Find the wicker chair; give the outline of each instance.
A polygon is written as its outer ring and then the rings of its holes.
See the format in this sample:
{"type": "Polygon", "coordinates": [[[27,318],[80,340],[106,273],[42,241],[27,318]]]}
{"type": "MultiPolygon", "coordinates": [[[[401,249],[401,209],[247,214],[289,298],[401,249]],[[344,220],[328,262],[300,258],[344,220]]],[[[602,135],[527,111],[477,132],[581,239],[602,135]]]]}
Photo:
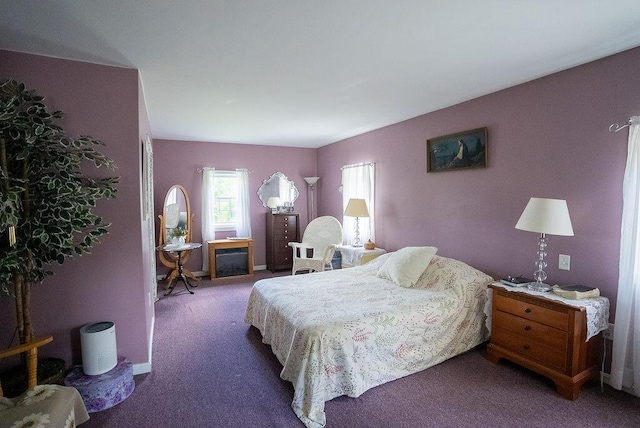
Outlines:
{"type": "Polygon", "coordinates": [[[51,342],[52,336],[44,338],[36,339],[25,344],[16,346],[0,351],[0,359],[23,353],[26,353],[28,387],[26,392],[15,398],[10,399],[3,397],[3,392],[0,385],[0,428],[16,426],[35,426],[39,423],[57,427],[78,425],[87,421],[89,416],[81,396],[75,388],[56,385],[37,385],[37,348],[51,342]]]}
{"type": "Polygon", "coordinates": [[[321,272],[328,268],[333,269],[331,262],[337,246],[342,243],[342,227],[339,221],[335,217],[327,216],[323,216],[315,219],[310,222],[305,229],[301,243],[293,242],[287,244],[293,248],[293,262],[292,275],[295,275],[297,271],[304,270],[321,272]]]}

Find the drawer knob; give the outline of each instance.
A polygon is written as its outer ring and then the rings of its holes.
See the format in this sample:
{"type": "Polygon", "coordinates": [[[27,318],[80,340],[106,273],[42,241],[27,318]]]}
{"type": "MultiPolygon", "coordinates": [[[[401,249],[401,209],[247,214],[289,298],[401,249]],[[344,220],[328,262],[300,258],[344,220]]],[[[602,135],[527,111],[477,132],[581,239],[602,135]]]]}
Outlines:
{"type": "Polygon", "coordinates": [[[527,350],[531,348],[530,347],[528,344],[524,344],[523,347],[526,351],[527,350]]]}
{"type": "Polygon", "coordinates": [[[527,331],[531,330],[531,326],[527,325],[524,327],[525,332],[526,331],[527,331]]]}
{"type": "Polygon", "coordinates": [[[530,313],[531,312],[531,308],[526,307],[528,308],[525,309],[525,313],[530,313]]]}

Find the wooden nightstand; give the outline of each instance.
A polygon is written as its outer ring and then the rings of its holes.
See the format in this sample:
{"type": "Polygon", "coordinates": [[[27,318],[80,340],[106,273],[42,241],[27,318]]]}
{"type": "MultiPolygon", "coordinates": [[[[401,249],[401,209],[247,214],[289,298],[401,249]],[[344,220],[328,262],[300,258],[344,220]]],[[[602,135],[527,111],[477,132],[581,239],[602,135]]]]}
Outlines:
{"type": "Polygon", "coordinates": [[[512,361],[551,379],[555,383],[558,394],[573,401],[578,397],[582,385],[589,380],[599,378],[599,353],[602,345],[601,334],[594,336],[587,343],[587,319],[586,310],[581,307],[567,305],[561,302],[521,292],[509,291],[497,286],[491,285],[493,291],[492,304],[492,326],[491,341],[487,348],[486,359],[496,363],[502,358],[512,361]]]}

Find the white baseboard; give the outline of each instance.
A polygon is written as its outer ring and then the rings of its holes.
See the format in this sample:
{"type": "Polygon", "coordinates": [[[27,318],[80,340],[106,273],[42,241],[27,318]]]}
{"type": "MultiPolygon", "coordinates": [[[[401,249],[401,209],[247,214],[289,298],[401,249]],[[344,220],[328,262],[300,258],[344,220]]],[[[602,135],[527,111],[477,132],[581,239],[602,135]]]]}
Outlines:
{"type": "MultiPolygon", "coordinates": [[[[193,271],[194,276],[199,277],[209,276],[209,272],[205,271],[193,271]]],[[[259,266],[254,266],[254,271],[266,270],[266,265],[257,265],[259,266]]],[[[157,280],[160,281],[164,279],[166,275],[157,275],[157,280]]]]}
{"type": "Polygon", "coordinates": [[[149,362],[145,362],[147,363],[142,363],[134,364],[133,363],[132,370],[134,376],[136,375],[150,373],[151,371],[151,363],[149,362]]]}
{"type": "Polygon", "coordinates": [[[152,358],[153,342],[155,323],[155,314],[151,321],[151,331],[148,349],[148,362],[142,363],[133,364],[132,369],[133,375],[143,374],[151,372],[152,368],[152,358]]]}

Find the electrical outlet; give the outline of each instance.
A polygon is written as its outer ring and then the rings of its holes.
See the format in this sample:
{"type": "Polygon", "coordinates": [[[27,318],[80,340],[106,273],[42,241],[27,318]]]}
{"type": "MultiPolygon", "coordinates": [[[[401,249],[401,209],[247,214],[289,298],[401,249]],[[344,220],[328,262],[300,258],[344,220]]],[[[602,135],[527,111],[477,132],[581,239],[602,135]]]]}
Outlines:
{"type": "Polygon", "coordinates": [[[560,270],[570,270],[570,256],[568,255],[560,254],[559,257],[559,266],[558,266],[560,270]]]}
{"type": "Polygon", "coordinates": [[[602,332],[603,334],[603,338],[609,340],[613,340],[614,330],[614,325],[613,323],[609,323],[608,326],[608,328],[602,332]]]}

